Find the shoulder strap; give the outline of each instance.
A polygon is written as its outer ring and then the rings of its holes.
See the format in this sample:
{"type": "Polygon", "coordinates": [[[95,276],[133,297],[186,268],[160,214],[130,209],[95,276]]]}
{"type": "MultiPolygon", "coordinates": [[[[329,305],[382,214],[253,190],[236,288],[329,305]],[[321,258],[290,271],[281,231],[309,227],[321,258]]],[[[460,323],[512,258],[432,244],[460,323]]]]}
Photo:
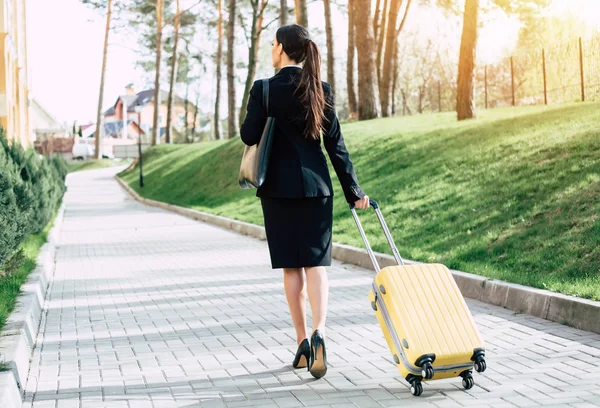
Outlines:
{"type": "Polygon", "coordinates": [[[265,109],[268,115],[269,99],[269,79],[267,78],[262,80],[263,90],[263,101],[265,109]]]}

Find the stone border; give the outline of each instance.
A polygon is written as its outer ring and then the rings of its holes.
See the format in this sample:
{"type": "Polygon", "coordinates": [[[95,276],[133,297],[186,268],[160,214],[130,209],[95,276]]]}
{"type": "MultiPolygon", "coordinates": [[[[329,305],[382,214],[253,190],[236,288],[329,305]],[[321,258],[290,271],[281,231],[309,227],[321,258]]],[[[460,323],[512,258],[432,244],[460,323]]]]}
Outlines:
{"type": "Polygon", "coordinates": [[[0,361],[5,362],[10,367],[10,371],[0,372],[0,408],[22,408],[24,391],[30,368],[30,360],[37,337],[48,287],[55,270],[55,256],[64,217],[65,206],[63,201],[48,237],[47,241],[41,248],[37,258],[36,267],[23,285],[14,310],[9,316],[0,336],[0,361]]]}
{"type": "MultiPolygon", "coordinates": [[[[481,276],[458,271],[452,270],[454,278],[465,297],[513,310],[519,313],[524,313],[591,332],[600,333],[600,302],[583,299],[575,297],[492,279],[481,276]]],[[[263,240],[266,239],[264,227],[202,212],[141,197],[119,177],[115,176],[120,185],[137,201],[150,206],[157,207],[212,224],[263,240]]],[[[334,258],[345,263],[352,264],[369,269],[374,269],[366,250],[334,242],[332,252],[334,258]]],[[[375,253],[381,267],[396,265],[394,258],[390,255],[375,253]]],[[[415,263],[407,260],[406,264],[415,263]]]]}

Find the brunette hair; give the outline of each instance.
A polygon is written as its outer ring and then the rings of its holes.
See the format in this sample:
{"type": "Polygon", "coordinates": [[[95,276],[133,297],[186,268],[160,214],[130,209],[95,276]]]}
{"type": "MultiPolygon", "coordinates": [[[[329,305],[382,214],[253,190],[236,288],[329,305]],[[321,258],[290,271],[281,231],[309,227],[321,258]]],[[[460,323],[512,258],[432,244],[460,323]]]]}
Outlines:
{"type": "Polygon", "coordinates": [[[321,55],[316,43],[313,42],[307,29],[297,24],[281,26],[276,33],[277,42],[281,44],[283,49],[289,57],[291,59],[299,63],[304,62],[297,90],[300,94],[301,101],[306,110],[306,116],[307,124],[304,133],[306,137],[311,137],[319,139],[325,117],[324,112],[326,104],[329,105],[326,101],[321,80],[320,65],[321,67],[321,55]]]}

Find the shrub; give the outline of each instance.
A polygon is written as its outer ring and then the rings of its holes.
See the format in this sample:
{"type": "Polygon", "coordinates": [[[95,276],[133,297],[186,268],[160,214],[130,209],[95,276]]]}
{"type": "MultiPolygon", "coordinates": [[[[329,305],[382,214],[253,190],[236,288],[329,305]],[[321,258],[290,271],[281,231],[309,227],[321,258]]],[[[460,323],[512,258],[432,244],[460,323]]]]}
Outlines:
{"type": "Polygon", "coordinates": [[[7,145],[2,133],[0,131],[0,266],[10,256],[27,237],[33,209],[34,200],[30,186],[25,183],[20,177],[17,166],[8,154],[5,148],[7,145]]]}
{"type": "Polygon", "coordinates": [[[49,160],[39,156],[33,149],[25,150],[17,143],[10,144],[4,134],[4,130],[0,129],[0,269],[7,262],[18,247],[30,234],[40,232],[51,220],[62,200],[65,189],[66,164],[59,158],[49,160]]]}

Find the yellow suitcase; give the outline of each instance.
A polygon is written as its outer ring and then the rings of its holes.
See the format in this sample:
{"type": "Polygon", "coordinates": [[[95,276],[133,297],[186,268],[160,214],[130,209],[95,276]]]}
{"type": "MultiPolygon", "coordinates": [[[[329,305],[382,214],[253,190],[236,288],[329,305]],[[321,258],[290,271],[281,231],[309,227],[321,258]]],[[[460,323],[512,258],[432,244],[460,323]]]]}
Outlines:
{"type": "Polygon", "coordinates": [[[461,376],[464,389],[470,389],[474,384],[472,373],[473,367],[478,372],[483,372],[486,368],[484,343],[466,303],[449,270],[442,264],[417,264],[405,265],[398,251],[376,201],[370,200],[371,205],[375,210],[398,265],[381,269],[373,252],[355,210],[351,204],[351,211],[377,273],[373,281],[369,297],[373,308],[397,367],[401,374],[411,385],[411,393],[415,396],[420,396],[423,390],[422,381],[434,380],[461,376]]]}

